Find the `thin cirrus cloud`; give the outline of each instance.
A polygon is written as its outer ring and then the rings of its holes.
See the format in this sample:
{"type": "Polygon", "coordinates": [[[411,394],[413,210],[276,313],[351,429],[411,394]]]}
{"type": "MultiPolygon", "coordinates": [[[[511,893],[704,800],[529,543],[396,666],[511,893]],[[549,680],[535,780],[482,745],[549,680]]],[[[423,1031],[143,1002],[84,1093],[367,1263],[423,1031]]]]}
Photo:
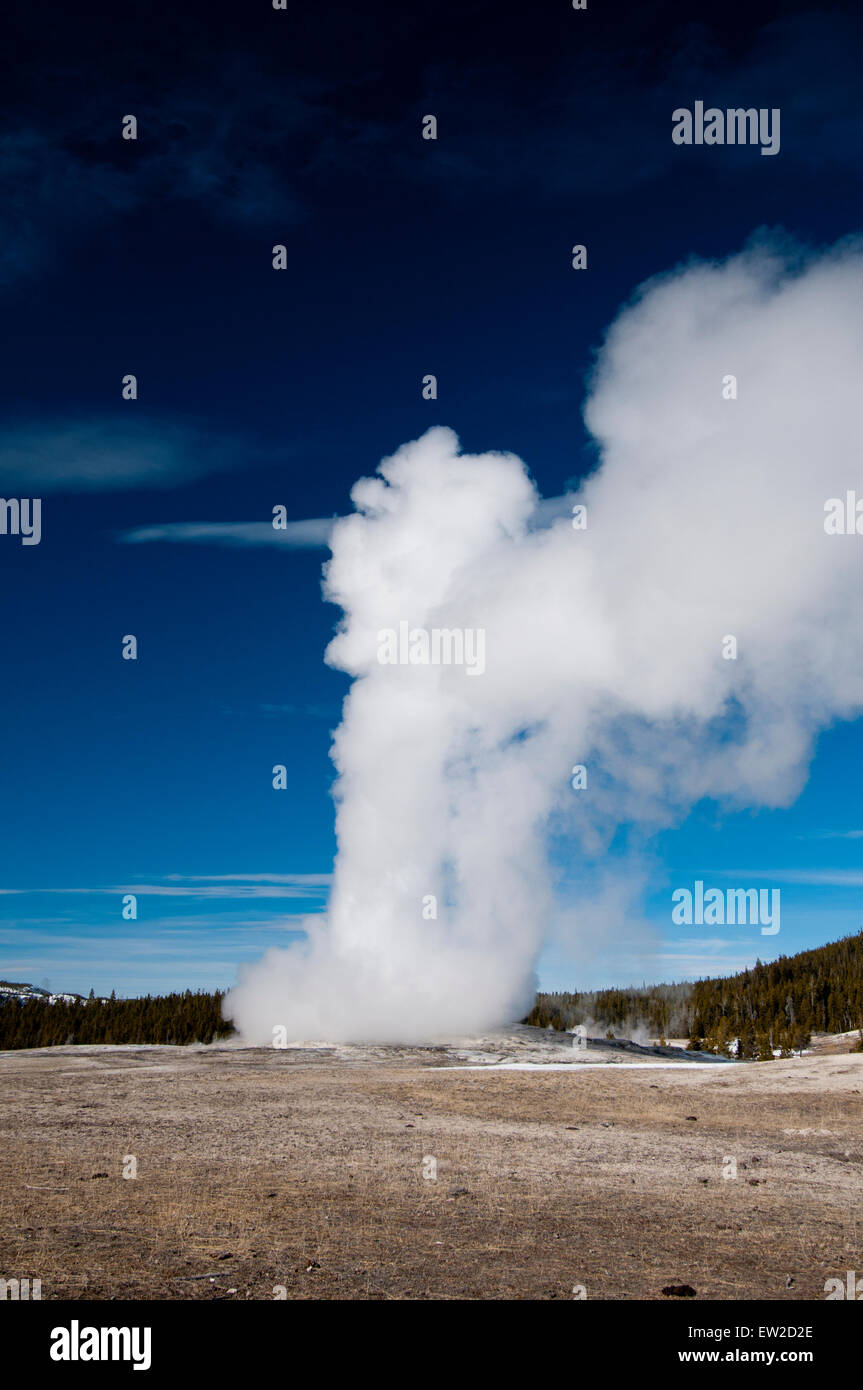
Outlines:
{"type": "Polygon", "coordinates": [[[848,830],[844,831],[828,831],[798,836],[799,839],[843,839],[852,840],[863,839],[863,830],[848,830]]]}
{"type": "Polygon", "coordinates": [[[223,882],[256,882],[278,884],[298,884],[316,886],[327,884],[331,881],[331,874],[261,874],[207,875],[186,875],[172,874],[163,876],[167,881],[208,883],[223,882]]]}
{"type": "Polygon", "coordinates": [[[727,868],[705,871],[705,879],[712,876],[737,879],[740,883],[757,881],[784,883],[791,885],[856,889],[863,886],[863,870],[811,869],[783,869],[753,868],[744,870],[727,868]]]}
{"type": "MultiPolygon", "coordinates": [[[[290,549],[316,549],[328,547],[333,527],[341,518],[334,516],[330,518],[315,518],[291,521],[278,530],[268,521],[242,522],[186,522],[152,525],[121,532],[116,539],[125,544],[138,544],[160,542],[238,547],[280,546],[290,549]]],[[[570,511],[571,497],[567,495],[540,500],[530,529],[541,529],[570,511]]]]}
{"type": "Polygon", "coordinates": [[[265,461],[256,446],[210,435],[191,422],[163,421],[142,425],[110,418],[102,420],[85,420],[46,425],[22,423],[5,430],[0,440],[0,485],[25,485],[29,495],[35,493],[94,492],[177,487],[212,473],[235,469],[237,457],[252,465],[265,461]]]}
{"type": "Polygon", "coordinates": [[[203,900],[226,899],[321,899],[327,896],[331,879],[330,874],[248,874],[205,876],[166,875],[152,883],[132,883],[110,886],[84,887],[0,889],[0,895],[9,896],[33,894],[118,895],[133,894],[137,896],[199,899],[203,900]]]}
{"type": "Polygon", "coordinates": [[[288,703],[284,704],[262,703],[259,707],[260,711],[268,716],[300,716],[331,721],[339,719],[338,710],[334,706],[310,703],[300,705],[288,703]]]}
{"type": "MultiPolygon", "coordinates": [[[[218,928],[220,944],[234,939],[245,942],[250,933],[282,936],[286,931],[300,933],[310,913],[306,912],[267,913],[258,917],[250,916],[248,908],[240,912],[223,912],[215,922],[212,913],[159,916],[147,920],[147,937],[134,937],[138,950],[162,936],[171,941],[196,940],[218,928]]],[[[106,941],[104,923],[94,925],[85,920],[47,918],[41,916],[37,918],[20,917],[4,920],[0,925],[0,947],[20,949],[26,932],[26,946],[58,944],[64,946],[106,941]]],[[[133,939],[125,933],[117,938],[131,944],[133,939]]]]}
{"type": "Polygon", "coordinates": [[[266,546],[280,546],[291,549],[311,549],[326,548],[336,518],[314,518],[288,522],[283,528],[275,529],[270,521],[248,522],[192,522],[159,524],[121,532],[117,539],[123,544],[136,544],[160,542],[211,545],[244,548],[266,546]]]}
{"type": "MultiPolygon", "coordinates": [[[[741,949],[738,941],[706,940],[684,940],[671,943],[671,949],[660,952],[657,957],[658,976],[664,979],[689,980],[731,975],[752,968],[752,953],[741,949]]],[[[765,955],[760,947],[764,963],[769,963],[776,955],[765,955]]]]}

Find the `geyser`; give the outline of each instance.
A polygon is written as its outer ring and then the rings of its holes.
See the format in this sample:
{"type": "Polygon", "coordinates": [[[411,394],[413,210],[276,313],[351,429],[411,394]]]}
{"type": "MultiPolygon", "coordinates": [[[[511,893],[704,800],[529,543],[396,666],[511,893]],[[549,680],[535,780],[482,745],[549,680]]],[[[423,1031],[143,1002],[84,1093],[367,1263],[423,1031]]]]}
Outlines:
{"type": "Polygon", "coordinates": [[[859,383],[863,376],[863,253],[858,242],[815,256],[762,237],[722,264],[695,262],[648,282],[612,324],[599,356],[584,412],[601,460],[578,494],[588,525],[574,528],[569,497],[558,508],[541,501],[522,461],[509,454],[461,455],[455,433],[439,427],[405,446],[352,489],[355,513],[335,524],[324,588],[345,614],[325,659],[354,678],[334,740],[338,851],[328,912],[308,920],[308,941],[245,967],[223,1006],[247,1040],[269,1044],[280,1026],[290,1039],[417,1042],[479,1030],[517,1018],[532,1001],[534,967],[555,901],[545,846],[549,825],[568,826],[574,856],[594,851],[617,823],[665,826],[706,795],[736,806],[787,806],[801,790],[818,729],[863,707],[863,629],[858,618],[863,540],[838,543],[824,532],[824,501],[860,484],[859,383]],[[414,630],[484,633],[484,669],[470,678],[464,664],[379,660],[380,634],[404,623],[414,630]],[[569,774],[575,762],[592,770],[586,788],[574,793],[569,774]],[[722,388],[729,373],[738,379],[736,400],[722,388]]]}

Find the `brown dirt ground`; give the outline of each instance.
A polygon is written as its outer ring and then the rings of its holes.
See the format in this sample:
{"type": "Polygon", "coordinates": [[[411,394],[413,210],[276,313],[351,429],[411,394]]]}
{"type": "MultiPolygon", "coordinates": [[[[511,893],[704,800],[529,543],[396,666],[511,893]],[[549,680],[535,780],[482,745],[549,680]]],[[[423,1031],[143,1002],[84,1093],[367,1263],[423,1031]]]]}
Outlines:
{"type": "Polygon", "coordinates": [[[763,1064],[539,1072],[455,1070],[450,1056],[428,1049],[327,1051],[157,1048],[69,1048],[0,1054],[0,1276],[42,1278],[42,1299],[271,1299],[280,1285],[288,1298],[385,1299],[569,1299],[580,1284],[591,1299],[661,1299],[665,1284],[689,1284],[705,1299],[823,1299],[825,1279],[863,1270],[863,1054],[815,1056],[763,1064]],[[138,1178],[122,1178],[124,1154],[137,1156],[138,1178]],[[424,1157],[437,1159],[437,1181],[423,1178],[424,1157]],[[737,1178],[722,1178],[725,1159],[736,1159],[737,1178]]]}

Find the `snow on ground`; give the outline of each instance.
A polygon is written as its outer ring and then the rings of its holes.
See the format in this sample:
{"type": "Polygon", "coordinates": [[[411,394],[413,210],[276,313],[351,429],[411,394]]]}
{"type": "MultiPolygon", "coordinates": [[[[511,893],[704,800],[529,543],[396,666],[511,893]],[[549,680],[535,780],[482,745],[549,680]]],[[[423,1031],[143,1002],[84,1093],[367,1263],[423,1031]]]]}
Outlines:
{"type": "MultiPolygon", "coordinates": [[[[680,1069],[681,1063],[677,1061],[619,1061],[598,1060],[589,1062],[510,1062],[460,1065],[453,1067],[437,1067],[430,1070],[461,1070],[498,1072],[503,1071],[560,1071],[593,1070],[606,1068],[655,1069],[680,1069]]],[[[709,1062],[692,1061],[687,1066],[703,1068],[721,1074],[724,1069],[709,1062]]]]}

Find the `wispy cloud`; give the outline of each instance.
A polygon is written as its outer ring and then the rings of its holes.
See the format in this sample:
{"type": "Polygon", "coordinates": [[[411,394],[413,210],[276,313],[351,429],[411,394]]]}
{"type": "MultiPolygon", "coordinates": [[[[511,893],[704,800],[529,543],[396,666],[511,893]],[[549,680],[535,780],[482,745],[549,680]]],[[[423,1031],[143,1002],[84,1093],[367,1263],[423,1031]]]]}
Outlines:
{"type": "Polygon", "coordinates": [[[188,883],[243,882],[261,882],[265,883],[320,886],[329,885],[332,879],[332,874],[273,874],[269,873],[251,874],[240,873],[225,875],[187,875],[173,874],[162,876],[170,882],[179,881],[188,883]]]}
{"type": "Polygon", "coordinates": [[[330,721],[339,719],[339,711],[336,706],[313,704],[296,705],[292,704],[278,704],[262,703],[259,708],[265,715],[280,716],[301,716],[330,721]]]}
{"type": "Polygon", "coordinates": [[[316,518],[288,522],[284,528],[275,529],[270,521],[246,522],[190,522],[153,525],[120,533],[117,538],[121,543],[132,544],[162,542],[199,544],[236,547],[280,546],[291,549],[314,549],[327,547],[335,518],[316,518]]]}
{"type": "Polygon", "coordinates": [[[108,886],[47,888],[37,887],[0,889],[0,896],[15,896],[43,894],[113,896],[130,894],[145,897],[189,898],[202,900],[281,899],[287,898],[313,900],[325,898],[329,890],[331,874],[241,874],[237,875],[197,876],[169,875],[152,882],[135,882],[108,886]]]}
{"type": "Polygon", "coordinates": [[[815,832],[808,834],[802,834],[797,836],[798,839],[816,840],[829,839],[843,839],[852,840],[863,839],[863,830],[846,830],[844,831],[835,831],[815,832]]]}
{"type": "Polygon", "coordinates": [[[172,488],[209,474],[236,468],[238,458],[253,463],[266,461],[254,445],[207,433],[195,423],[149,420],[145,425],[116,417],[97,420],[85,419],[57,424],[21,423],[5,429],[0,437],[0,485],[26,490],[28,496],[51,492],[113,491],[138,488],[172,488]]]}
{"type": "Polygon", "coordinates": [[[656,956],[656,981],[682,980],[731,975],[752,968],[757,958],[768,964],[778,955],[778,951],[766,953],[759,937],[753,939],[750,947],[739,940],[724,941],[720,939],[682,940],[672,943],[669,949],[662,949],[656,956]]]}
{"type": "MultiPolygon", "coordinates": [[[[333,527],[341,518],[336,516],[328,518],[315,518],[290,521],[283,529],[275,529],[270,521],[228,522],[195,521],[146,526],[120,533],[117,538],[122,543],[132,544],[161,542],[184,543],[239,547],[282,546],[292,549],[314,549],[328,547],[333,527]]],[[[546,527],[555,520],[570,513],[572,498],[568,494],[541,500],[532,519],[532,530],[546,527]]]]}
{"type": "Polygon", "coordinates": [[[227,987],[235,977],[239,964],[249,956],[303,937],[310,911],[253,914],[255,909],[219,910],[215,912],[147,917],[145,930],[140,920],[120,927],[115,919],[96,923],[83,919],[64,931],[54,918],[41,917],[9,919],[0,922],[0,977],[86,993],[91,985],[100,993],[140,994],[146,991],[166,992],[174,989],[227,987]]]}
{"type": "Polygon", "coordinates": [[[755,867],[743,869],[725,868],[705,871],[703,876],[705,880],[711,877],[733,878],[741,883],[768,882],[788,883],[794,885],[847,888],[863,888],[863,870],[823,869],[780,869],[755,867]]]}
{"type": "Polygon", "coordinates": [[[584,950],[579,948],[567,953],[546,952],[539,964],[540,989],[602,989],[616,986],[628,987],[735,974],[754,965],[756,957],[769,962],[778,952],[767,954],[761,936],[712,937],[663,939],[650,931],[650,924],[634,922],[633,928],[596,942],[596,950],[586,959],[584,950]]]}

